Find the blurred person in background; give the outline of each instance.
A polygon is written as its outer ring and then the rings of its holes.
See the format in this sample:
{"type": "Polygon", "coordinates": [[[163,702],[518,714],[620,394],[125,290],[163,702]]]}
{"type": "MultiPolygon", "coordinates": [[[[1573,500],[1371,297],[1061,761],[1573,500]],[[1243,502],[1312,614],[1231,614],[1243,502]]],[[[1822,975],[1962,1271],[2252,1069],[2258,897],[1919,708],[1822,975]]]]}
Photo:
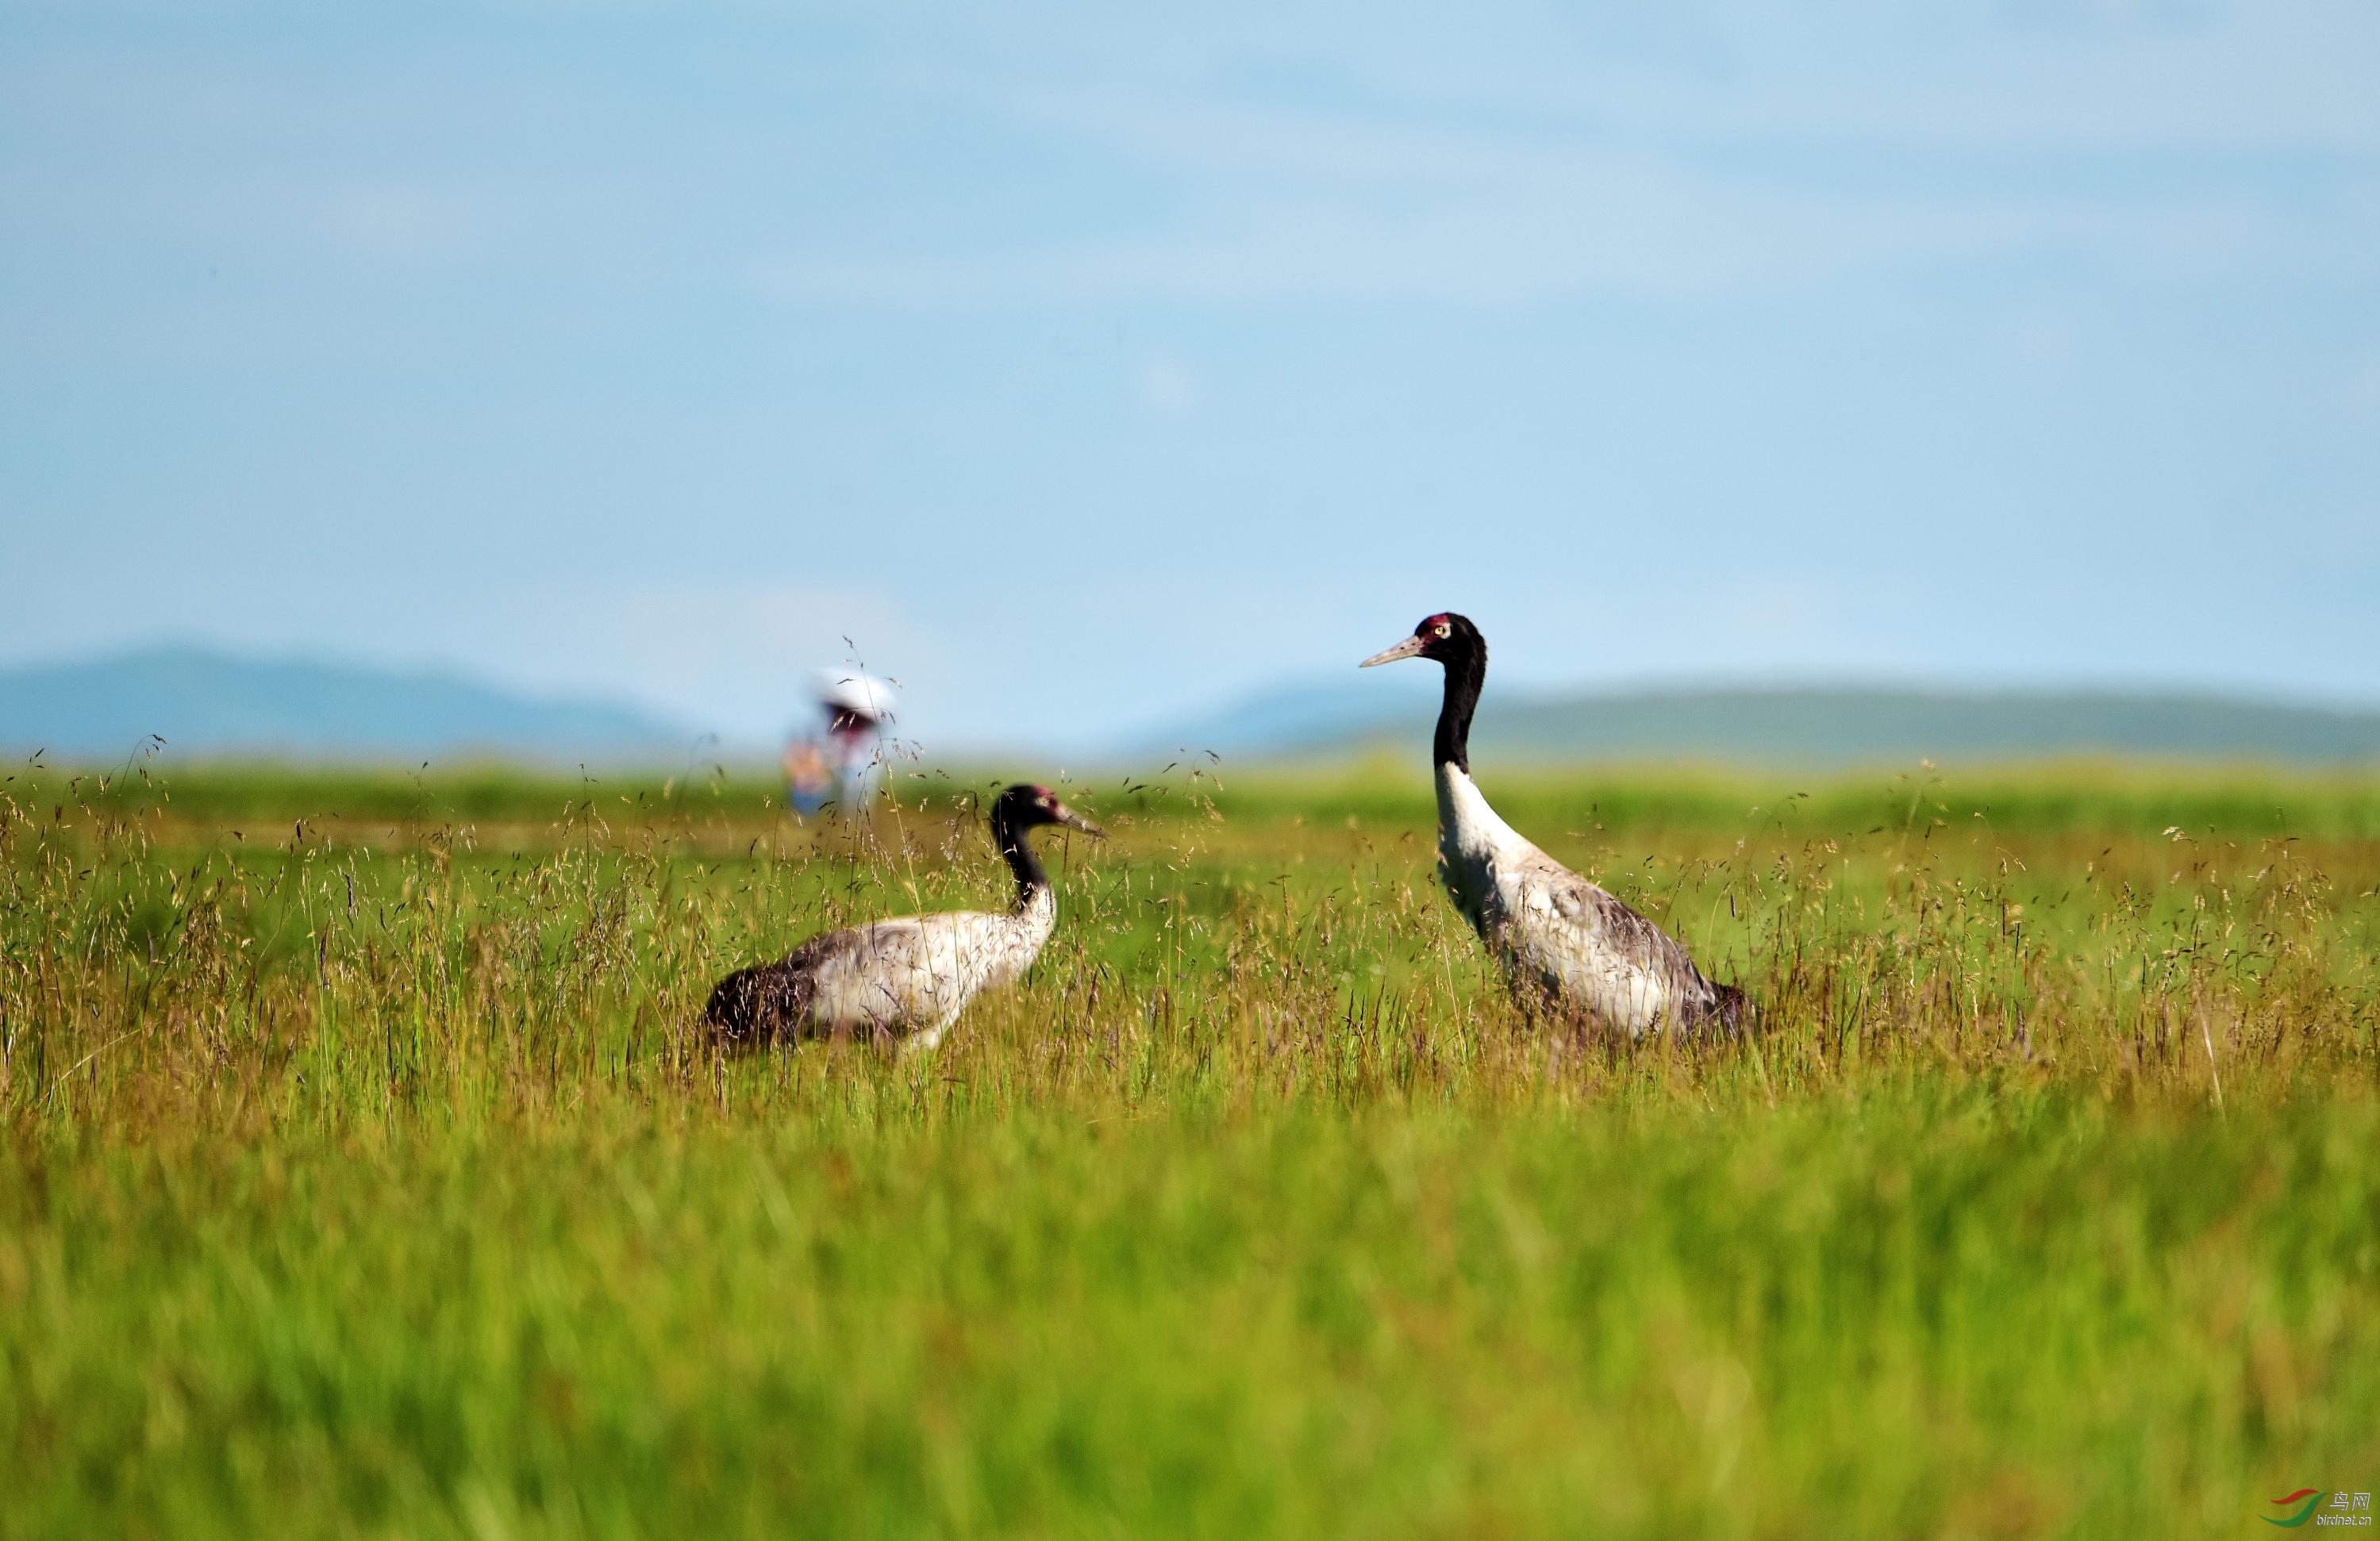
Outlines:
{"type": "Polygon", "coordinates": [[[787,805],[806,819],[832,804],[844,818],[865,817],[884,774],[884,728],[892,722],[893,697],[890,683],[856,672],[826,670],[816,676],[816,698],[823,719],[821,728],[807,734],[798,732],[788,743],[783,762],[787,784],[787,805]]]}

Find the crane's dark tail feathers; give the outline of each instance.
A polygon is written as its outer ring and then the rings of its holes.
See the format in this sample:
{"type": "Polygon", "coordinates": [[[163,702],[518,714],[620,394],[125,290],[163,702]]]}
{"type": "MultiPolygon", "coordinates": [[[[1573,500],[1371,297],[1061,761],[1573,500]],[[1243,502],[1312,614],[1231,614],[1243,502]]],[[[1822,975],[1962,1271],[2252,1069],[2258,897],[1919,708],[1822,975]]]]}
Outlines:
{"type": "Polygon", "coordinates": [[[707,1001],[702,1023],[714,1041],[729,1045],[748,1044],[754,1039],[755,1001],[754,970],[745,969],[730,976],[715,986],[707,1001]]]}
{"type": "Polygon", "coordinates": [[[712,989],[702,1020],[714,1041],[729,1047],[755,1046],[798,1035],[813,985],[807,973],[777,964],[747,967],[725,977],[712,989]]]}

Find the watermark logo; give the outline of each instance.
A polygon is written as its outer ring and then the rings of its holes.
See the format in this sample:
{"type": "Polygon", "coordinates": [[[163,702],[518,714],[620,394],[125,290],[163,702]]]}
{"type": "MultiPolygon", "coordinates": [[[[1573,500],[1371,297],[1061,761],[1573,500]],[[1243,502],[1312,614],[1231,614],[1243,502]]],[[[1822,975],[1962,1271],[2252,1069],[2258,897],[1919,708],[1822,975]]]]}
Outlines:
{"type": "Polygon", "coordinates": [[[2285,1517],[2259,1516],[2268,1524],[2283,1528],[2296,1528],[2311,1523],[2319,1526],[2372,1526],[2371,1493],[2306,1488],[2270,1501],[2274,1506],[2293,1511],[2285,1517]]]}

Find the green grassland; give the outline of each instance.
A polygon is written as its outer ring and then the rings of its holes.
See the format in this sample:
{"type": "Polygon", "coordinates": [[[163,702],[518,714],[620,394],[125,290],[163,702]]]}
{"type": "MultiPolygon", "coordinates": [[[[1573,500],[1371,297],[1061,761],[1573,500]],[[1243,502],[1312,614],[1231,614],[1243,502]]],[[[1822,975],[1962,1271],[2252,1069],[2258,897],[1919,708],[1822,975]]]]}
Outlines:
{"type": "Polygon", "coordinates": [[[710,982],[821,927],[898,910],[1001,901],[1006,881],[973,810],[990,777],[915,775],[865,831],[797,826],[754,779],[209,770],[86,776],[20,767],[0,805],[0,1535],[2226,1535],[2256,1533],[2278,1494],[2380,1483],[2380,780],[2072,765],[1791,782],[1653,768],[1485,778],[1512,822],[1663,921],[1762,1003],[1746,1041],[1625,1046],[1533,1033],[1433,885],[1428,785],[1387,765],[1245,780],[1205,764],[1066,788],[1112,835],[1051,843],[1062,928],[1022,989],[979,1005],[932,1057],[827,1047],[722,1058],[694,1029],[710,982]]]}

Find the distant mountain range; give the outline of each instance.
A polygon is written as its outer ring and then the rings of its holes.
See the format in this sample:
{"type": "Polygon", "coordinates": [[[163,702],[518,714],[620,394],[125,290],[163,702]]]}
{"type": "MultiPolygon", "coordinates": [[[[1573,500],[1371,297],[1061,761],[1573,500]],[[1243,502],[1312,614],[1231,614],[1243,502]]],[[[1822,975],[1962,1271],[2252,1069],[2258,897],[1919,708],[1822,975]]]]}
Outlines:
{"type": "Polygon", "coordinates": [[[358,664],[248,659],[200,649],[155,648],[85,661],[0,670],[0,751],[18,758],[40,749],[53,764],[123,761],[156,734],[176,757],[372,760],[480,757],[549,762],[654,760],[686,750],[693,732],[629,704],[598,698],[526,696],[439,671],[407,672],[358,664]]]}
{"type": "MultiPolygon", "coordinates": [[[[2338,710],[2206,694],[2113,691],[1959,691],[1842,685],[1664,688],[1607,693],[1537,694],[1492,689],[1478,714],[1473,746],[1484,755],[1513,760],[1689,759],[1783,767],[1995,760],[2079,755],[2380,766],[2380,710],[2338,710]]],[[[42,748],[52,764],[122,762],[156,734],[175,758],[394,761],[483,758],[541,763],[674,763],[697,742],[693,729],[619,699],[521,695],[450,673],[307,661],[259,661],[196,648],[154,648],[89,661],[0,669],[0,753],[17,758],[42,748]]],[[[1332,758],[1374,748],[1424,758],[1439,694],[1436,671],[1286,686],[1120,746],[1126,761],[1210,748],[1235,761],[1332,758]]]]}
{"type": "MultiPolygon", "coordinates": [[[[1479,709],[1473,734],[1474,749],[1520,760],[1686,759],[1787,766],[1997,760],[2094,755],[2182,759],[2228,759],[2330,765],[2380,763],[2380,710],[2344,710],[2190,692],[2004,690],[1963,691],[1846,685],[1690,687],[1551,695],[1490,692],[1479,709]]],[[[1208,748],[1239,759],[1327,758],[1378,746],[1426,755],[1439,694],[1436,671],[1409,681],[1300,686],[1267,693],[1145,739],[1141,754],[1208,748]]]]}

